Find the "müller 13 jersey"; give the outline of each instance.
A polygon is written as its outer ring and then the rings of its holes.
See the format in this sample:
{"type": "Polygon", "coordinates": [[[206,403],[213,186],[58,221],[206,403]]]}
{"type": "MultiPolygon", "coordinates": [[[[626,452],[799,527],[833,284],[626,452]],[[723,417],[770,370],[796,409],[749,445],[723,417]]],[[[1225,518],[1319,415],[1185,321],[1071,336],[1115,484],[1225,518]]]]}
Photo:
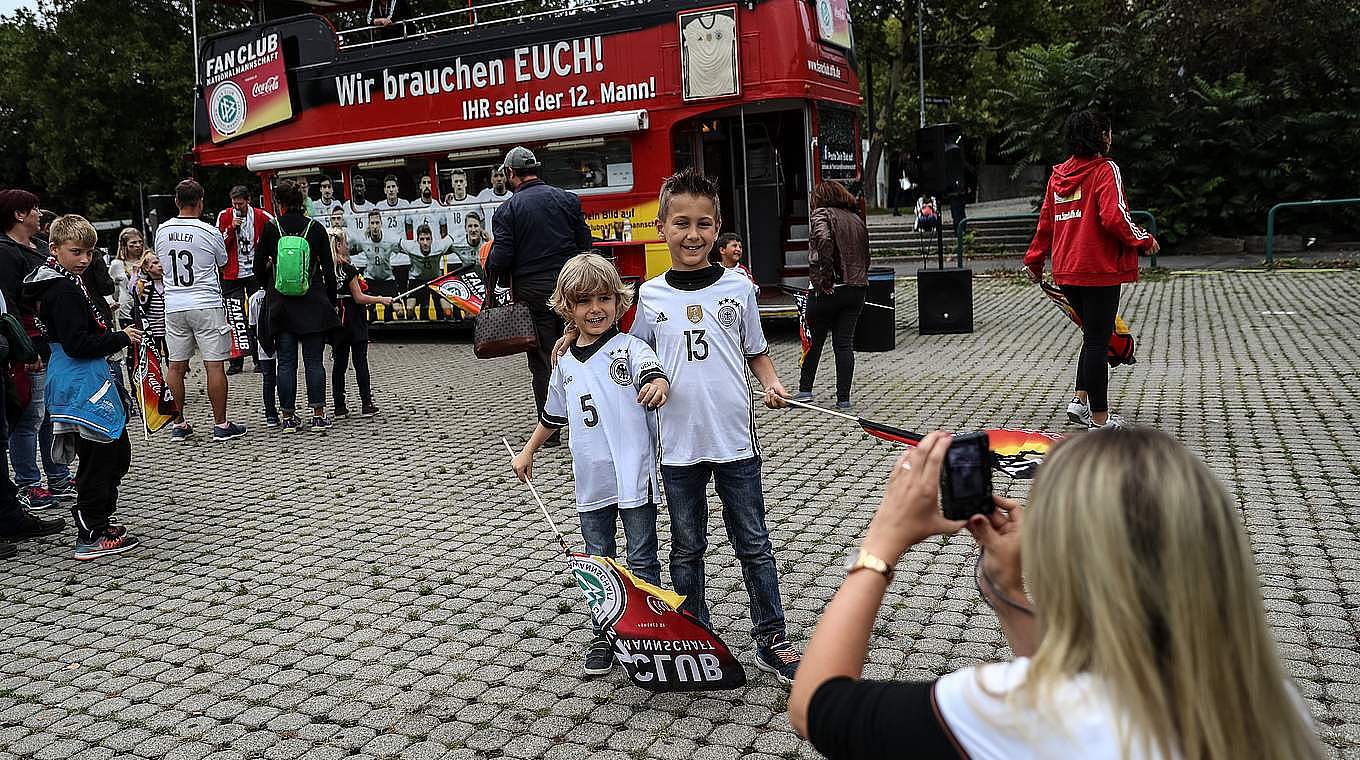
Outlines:
{"type": "Polygon", "coordinates": [[[560,428],[568,425],[578,511],[585,512],[616,504],[621,508],[639,507],[652,501],[656,492],[654,438],[648,412],[636,399],[641,385],[666,376],[652,349],[642,341],[612,329],[587,347],[572,346],[559,360],[552,373],[541,419],[545,426],[560,428]]]}
{"type": "Polygon", "coordinates": [[[718,265],[696,272],[669,272],[642,284],[631,334],[652,345],[670,377],[671,389],[667,404],[657,412],[662,465],[687,465],[699,462],[722,463],[743,460],[759,454],[754,425],[754,404],[748,379],[748,359],[767,353],[767,343],[760,324],[755,285],[743,275],[718,265]]]}
{"type": "Polygon", "coordinates": [[[208,308],[223,308],[224,304],[219,268],[226,264],[228,256],[223,235],[216,227],[196,219],[176,217],[159,224],[155,238],[155,249],[164,272],[164,300],[166,313],[208,308]]]}

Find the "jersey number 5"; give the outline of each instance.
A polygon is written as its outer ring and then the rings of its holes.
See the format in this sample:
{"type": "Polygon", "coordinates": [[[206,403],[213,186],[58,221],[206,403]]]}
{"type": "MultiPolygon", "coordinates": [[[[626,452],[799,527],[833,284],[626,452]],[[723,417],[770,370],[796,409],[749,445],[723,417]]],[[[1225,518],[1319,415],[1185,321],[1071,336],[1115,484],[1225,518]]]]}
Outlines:
{"type": "Polygon", "coordinates": [[[580,403],[583,414],[585,415],[584,422],[587,427],[593,427],[597,425],[599,421],[599,417],[597,409],[591,402],[591,394],[586,394],[580,397],[580,403]]]}
{"type": "Polygon", "coordinates": [[[178,287],[188,287],[194,284],[193,257],[191,250],[177,251],[171,250],[169,254],[172,271],[172,282],[178,287]]]}
{"type": "Polygon", "coordinates": [[[690,330],[685,332],[688,361],[700,361],[706,359],[709,354],[709,345],[705,338],[705,330],[690,330]]]}

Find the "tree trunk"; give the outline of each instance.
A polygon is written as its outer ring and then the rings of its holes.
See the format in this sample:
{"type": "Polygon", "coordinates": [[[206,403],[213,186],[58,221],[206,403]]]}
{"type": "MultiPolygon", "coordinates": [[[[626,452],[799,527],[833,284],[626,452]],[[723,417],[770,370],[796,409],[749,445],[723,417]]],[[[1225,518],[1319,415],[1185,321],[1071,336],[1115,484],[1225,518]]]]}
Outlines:
{"type": "MultiPolygon", "coordinates": [[[[874,120],[870,133],[869,151],[865,158],[863,175],[867,205],[871,207],[884,207],[886,200],[878,198],[877,175],[885,145],[885,137],[891,124],[899,92],[899,84],[904,80],[907,60],[910,52],[910,37],[907,31],[911,26],[903,21],[896,55],[893,59],[885,93],[877,112],[873,116],[874,120]]],[[[896,180],[889,176],[888,180],[890,184],[896,180]]],[[[892,191],[891,185],[888,190],[890,195],[892,191]]]]}

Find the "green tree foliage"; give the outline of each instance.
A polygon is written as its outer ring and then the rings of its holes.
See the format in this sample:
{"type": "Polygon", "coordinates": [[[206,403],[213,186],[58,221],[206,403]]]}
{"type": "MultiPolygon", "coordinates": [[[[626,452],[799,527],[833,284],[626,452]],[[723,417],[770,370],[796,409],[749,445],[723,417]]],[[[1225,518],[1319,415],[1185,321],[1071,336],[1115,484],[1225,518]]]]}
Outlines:
{"type": "MultiPolygon", "coordinates": [[[[1061,123],[1068,113],[1087,107],[1109,112],[1115,124],[1114,158],[1119,161],[1134,204],[1154,210],[1170,238],[1211,234],[1260,234],[1268,206],[1283,200],[1354,196],[1360,183],[1360,68],[1354,63],[1354,41],[1360,38],[1360,6],[1310,0],[1235,3],[1168,0],[1110,27],[1087,43],[1065,42],[1029,46],[1007,58],[1007,80],[997,94],[1004,114],[1004,145],[1021,164],[1062,161],[1061,123]]],[[[1331,227],[1353,226],[1360,215],[1340,211],[1330,217],[1331,227]]]]}
{"type": "MultiPolygon", "coordinates": [[[[54,0],[42,3],[39,15],[21,11],[0,27],[0,91],[5,93],[0,112],[0,168],[6,183],[33,188],[53,209],[78,211],[95,218],[135,214],[140,184],[150,192],[164,192],[189,171],[183,157],[191,145],[191,102],[193,87],[193,65],[188,4],[169,0],[54,0]]],[[[231,8],[204,5],[200,10],[200,32],[240,23],[242,12],[231,8]]]]}

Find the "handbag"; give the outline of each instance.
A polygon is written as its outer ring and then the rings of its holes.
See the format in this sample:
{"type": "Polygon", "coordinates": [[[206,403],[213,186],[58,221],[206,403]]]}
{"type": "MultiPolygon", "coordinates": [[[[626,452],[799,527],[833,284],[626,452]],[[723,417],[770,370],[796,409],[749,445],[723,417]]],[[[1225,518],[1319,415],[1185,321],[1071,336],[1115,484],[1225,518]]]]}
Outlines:
{"type": "Polygon", "coordinates": [[[475,317],[473,346],[475,356],[480,359],[501,357],[538,350],[539,345],[532,313],[528,305],[520,302],[496,306],[494,288],[489,287],[485,299],[486,306],[475,317]]]}
{"type": "Polygon", "coordinates": [[[13,314],[3,312],[0,316],[0,334],[9,345],[9,359],[14,362],[23,364],[35,361],[39,355],[22,324],[13,314]]]}

